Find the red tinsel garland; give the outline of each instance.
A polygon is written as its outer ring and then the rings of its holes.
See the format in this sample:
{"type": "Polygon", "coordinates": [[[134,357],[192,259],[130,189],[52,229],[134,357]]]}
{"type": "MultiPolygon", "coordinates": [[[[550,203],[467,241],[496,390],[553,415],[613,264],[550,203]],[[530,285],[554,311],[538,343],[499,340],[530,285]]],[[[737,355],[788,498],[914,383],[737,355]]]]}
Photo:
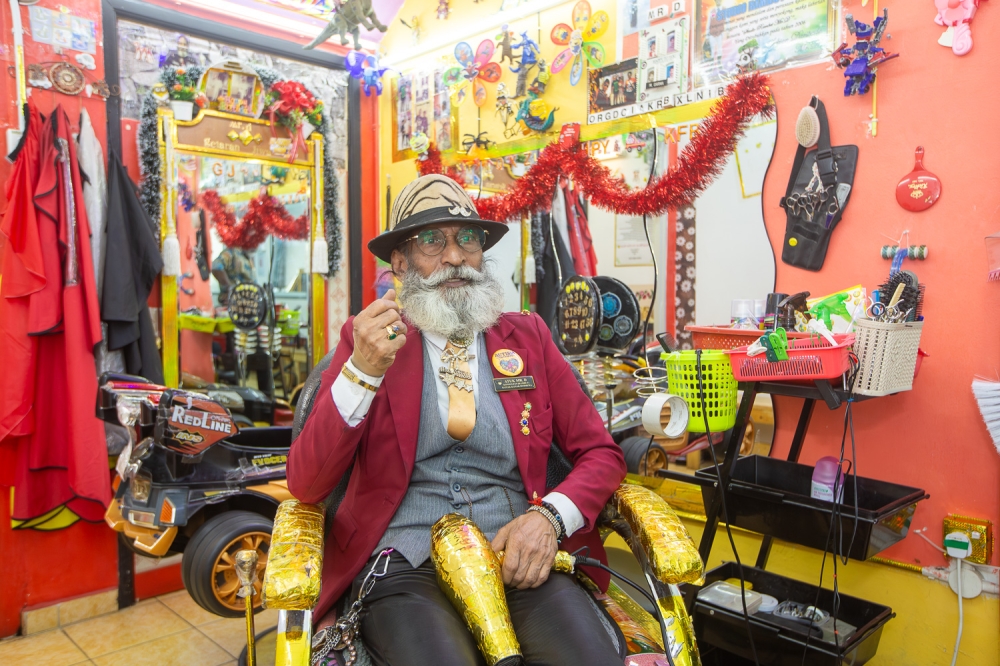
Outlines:
{"type": "Polygon", "coordinates": [[[419,175],[438,174],[444,174],[451,178],[464,188],[465,181],[459,170],[453,166],[449,166],[446,170],[443,166],[440,152],[434,143],[430,143],[423,159],[417,159],[417,167],[419,175]]]}
{"type": "MultiPolygon", "coordinates": [[[[549,208],[558,178],[562,175],[572,176],[575,185],[596,207],[625,215],[661,215],[669,208],[691,202],[720,174],[751,119],[759,115],[769,119],[774,112],[766,77],[757,71],[739,77],[729,86],[679,157],[677,165],[642,189],[632,191],[621,178],[614,178],[609,169],[586,153],[579,144],[565,149],[553,143],[542,150],[536,162],[506,194],[476,200],[478,212],[483,219],[502,221],[518,220],[523,214],[549,208]]],[[[419,174],[442,173],[440,155],[433,146],[428,151],[425,167],[418,161],[419,174]]]]}
{"type": "Polygon", "coordinates": [[[262,191],[260,195],[250,201],[247,212],[238,220],[230,207],[224,203],[216,190],[208,190],[200,194],[201,205],[212,217],[218,235],[226,246],[247,250],[252,250],[259,246],[269,235],[288,240],[301,240],[309,237],[309,219],[307,214],[294,219],[278,200],[262,191]]]}

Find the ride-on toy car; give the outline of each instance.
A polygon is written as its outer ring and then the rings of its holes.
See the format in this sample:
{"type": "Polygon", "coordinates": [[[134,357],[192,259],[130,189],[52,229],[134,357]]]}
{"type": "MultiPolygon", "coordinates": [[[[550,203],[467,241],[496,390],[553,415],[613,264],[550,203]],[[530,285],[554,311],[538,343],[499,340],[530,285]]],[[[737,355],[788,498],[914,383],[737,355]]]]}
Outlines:
{"type": "Polygon", "coordinates": [[[129,431],[129,443],[119,457],[114,498],[104,518],[135,554],[156,558],[183,552],[182,579],[191,596],[203,609],[221,616],[236,617],[243,615],[245,601],[237,596],[239,583],[234,566],[235,555],[239,550],[256,549],[260,574],[266,565],[273,519],[279,502],[291,498],[285,479],[285,465],[291,441],[291,427],[251,427],[240,429],[226,406],[203,393],[160,386],[136,376],[107,373],[100,378],[96,415],[107,422],[122,425],[129,431]]]}

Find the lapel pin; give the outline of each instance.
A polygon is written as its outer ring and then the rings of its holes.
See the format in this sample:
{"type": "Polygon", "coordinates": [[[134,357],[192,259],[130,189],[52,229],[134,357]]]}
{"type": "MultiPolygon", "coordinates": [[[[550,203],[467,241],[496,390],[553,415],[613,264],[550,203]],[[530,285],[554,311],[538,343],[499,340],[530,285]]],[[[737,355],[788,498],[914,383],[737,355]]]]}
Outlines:
{"type": "Polygon", "coordinates": [[[530,434],[530,430],[528,427],[528,418],[530,414],[531,406],[530,402],[524,403],[524,408],[521,413],[521,417],[520,425],[522,426],[521,430],[522,434],[526,436],[530,434]]]}
{"type": "Polygon", "coordinates": [[[524,369],[524,363],[520,356],[512,350],[508,349],[499,349],[492,356],[492,363],[495,369],[500,373],[508,377],[520,375],[524,369]]]}

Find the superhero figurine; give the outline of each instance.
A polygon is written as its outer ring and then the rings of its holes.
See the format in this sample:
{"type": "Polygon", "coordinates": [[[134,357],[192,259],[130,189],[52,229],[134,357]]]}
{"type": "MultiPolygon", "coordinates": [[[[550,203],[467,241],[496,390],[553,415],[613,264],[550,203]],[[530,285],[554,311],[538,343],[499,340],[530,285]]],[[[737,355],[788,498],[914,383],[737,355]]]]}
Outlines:
{"type": "Polygon", "coordinates": [[[517,67],[510,67],[512,73],[518,74],[514,98],[518,98],[523,97],[526,93],[528,73],[536,66],[540,50],[538,43],[531,39],[526,31],[521,33],[521,41],[517,44],[512,45],[513,49],[520,50],[517,67]]]}
{"type": "Polygon", "coordinates": [[[871,26],[855,19],[850,13],[845,16],[848,31],[855,36],[856,41],[853,47],[847,47],[846,41],[833,54],[834,60],[839,67],[844,68],[844,75],[847,80],[844,91],[845,96],[867,94],[875,80],[878,66],[888,60],[898,57],[899,53],[889,53],[878,46],[887,26],[888,10],[884,8],[882,16],[876,18],[871,26]]]}

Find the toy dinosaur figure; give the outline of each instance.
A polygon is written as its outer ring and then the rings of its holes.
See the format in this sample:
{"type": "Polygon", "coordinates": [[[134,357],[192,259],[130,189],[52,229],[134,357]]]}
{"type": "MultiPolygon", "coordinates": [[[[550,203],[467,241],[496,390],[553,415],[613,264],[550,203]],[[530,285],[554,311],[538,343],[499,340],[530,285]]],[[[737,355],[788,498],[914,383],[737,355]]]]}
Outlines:
{"type": "Polygon", "coordinates": [[[337,3],[334,16],[315,39],[303,48],[310,50],[331,38],[335,33],[339,34],[342,45],[347,45],[349,41],[347,37],[348,32],[353,36],[354,50],[361,50],[360,37],[360,25],[369,30],[378,30],[383,33],[387,31],[388,27],[380,22],[374,12],[372,5],[372,0],[344,0],[337,3]]]}
{"type": "Polygon", "coordinates": [[[509,29],[508,23],[501,26],[501,33],[496,36],[497,46],[500,52],[499,64],[503,64],[505,58],[509,60],[512,66],[514,62],[512,42],[513,34],[509,29]]]}

